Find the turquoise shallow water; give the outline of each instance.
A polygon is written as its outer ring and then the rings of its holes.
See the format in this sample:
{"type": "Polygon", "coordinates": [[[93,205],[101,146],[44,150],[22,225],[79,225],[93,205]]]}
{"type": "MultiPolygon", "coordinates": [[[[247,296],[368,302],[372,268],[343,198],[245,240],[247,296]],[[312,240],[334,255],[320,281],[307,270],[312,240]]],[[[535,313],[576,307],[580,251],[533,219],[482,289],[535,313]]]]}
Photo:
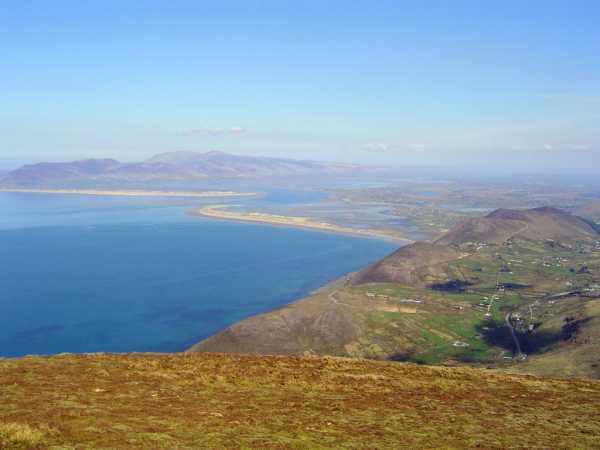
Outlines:
{"type": "MultiPolygon", "coordinates": [[[[122,198],[0,193],[0,356],[12,356],[35,353],[110,351],[178,351],[240,319],[285,304],[330,280],[366,265],[393,250],[397,245],[384,241],[287,228],[202,219],[186,215],[185,211],[193,202],[177,199],[122,198]]],[[[278,202],[306,198],[277,191],[272,197],[278,202]]],[[[269,202],[268,196],[260,202],[269,202]]]]}

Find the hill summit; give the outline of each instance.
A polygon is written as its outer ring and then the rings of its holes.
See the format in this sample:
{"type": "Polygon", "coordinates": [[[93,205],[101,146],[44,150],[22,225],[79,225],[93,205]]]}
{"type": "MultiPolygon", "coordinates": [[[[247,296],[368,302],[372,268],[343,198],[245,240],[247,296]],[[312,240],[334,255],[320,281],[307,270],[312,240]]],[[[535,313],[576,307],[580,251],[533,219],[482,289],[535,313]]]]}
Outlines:
{"type": "Polygon", "coordinates": [[[584,239],[596,236],[597,232],[588,222],[581,218],[570,214],[559,209],[550,207],[542,207],[526,210],[498,209],[481,218],[473,218],[459,225],[436,241],[435,243],[455,246],[470,242],[501,243],[513,237],[520,237],[534,239],[544,239],[571,240],[584,239]]]}

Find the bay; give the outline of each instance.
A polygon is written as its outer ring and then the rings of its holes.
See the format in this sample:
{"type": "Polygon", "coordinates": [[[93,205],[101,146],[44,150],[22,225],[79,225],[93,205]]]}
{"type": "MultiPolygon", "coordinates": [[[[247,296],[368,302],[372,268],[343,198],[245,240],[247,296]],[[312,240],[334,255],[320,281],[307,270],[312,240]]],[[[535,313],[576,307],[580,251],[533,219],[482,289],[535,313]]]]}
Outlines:
{"type": "MultiPolygon", "coordinates": [[[[181,199],[83,196],[0,193],[0,355],[48,354],[61,352],[130,351],[180,351],[240,319],[284,305],[331,280],[369,264],[395,249],[396,244],[380,240],[268,225],[239,223],[194,217],[186,213],[189,207],[207,203],[181,199]]],[[[306,199],[306,195],[272,192],[273,201],[281,204],[288,195],[291,202],[306,199]]],[[[260,200],[262,207],[270,202],[268,195],[260,200]]]]}

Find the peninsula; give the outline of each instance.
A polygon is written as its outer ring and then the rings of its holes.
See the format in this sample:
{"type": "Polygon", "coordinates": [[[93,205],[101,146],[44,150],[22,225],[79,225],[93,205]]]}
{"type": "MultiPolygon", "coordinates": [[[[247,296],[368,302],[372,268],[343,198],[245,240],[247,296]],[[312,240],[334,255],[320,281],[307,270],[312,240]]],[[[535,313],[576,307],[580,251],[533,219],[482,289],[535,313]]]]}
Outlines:
{"type": "Polygon", "coordinates": [[[190,352],[222,352],[263,354],[336,356],[410,361],[422,364],[492,367],[544,376],[600,378],[598,359],[600,343],[600,235],[594,224],[556,208],[543,207],[526,210],[498,209],[488,215],[471,219],[458,225],[434,241],[421,241],[403,247],[368,267],[324,287],[305,298],[280,308],[244,319],[190,347],[190,352]]]}
{"type": "Polygon", "coordinates": [[[199,191],[195,192],[189,191],[167,191],[145,190],[110,190],[88,189],[64,189],[10,188],[0,188],[0,192],[27,193],[58,194],[84,195],[107,196],[122,196],[181,197],[199,197],[203,198],[210,197],[247,197],[259,195],[255,192],[215,191],[199,191]]]}
{"type": "Polygon", "coordinates": [[[263,223],[306,228],[332,232],[382,238],[402,241],[405,243],[411,242],[402,233],[396,230],[376,229],[360,229],[317,221],[306,217],[296,216],[288,216],[257,212],[232,211],[228,209],[231,205],[211,205],[199,208],[191,209],[191,214],[221,219],[263,223]]]}

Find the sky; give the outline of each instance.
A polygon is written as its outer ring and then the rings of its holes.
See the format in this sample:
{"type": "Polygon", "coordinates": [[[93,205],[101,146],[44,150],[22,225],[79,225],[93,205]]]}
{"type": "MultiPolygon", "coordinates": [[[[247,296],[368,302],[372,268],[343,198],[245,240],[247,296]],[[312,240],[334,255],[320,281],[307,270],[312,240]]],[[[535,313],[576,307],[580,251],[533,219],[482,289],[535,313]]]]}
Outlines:
{"type": "Polygon", "coordinates": [[[402,166],[428,166],[521,171],[534,167],[557,171],[594,171],[600,168],[600,1],[459,1],[335,1],[177,1],[54,1],[3,0],[0,10],[0,169],[35,160],[54,161],[110,156],[125,161],[141,160],[159,152],[220,150],[233,153],[402,166]]]}

